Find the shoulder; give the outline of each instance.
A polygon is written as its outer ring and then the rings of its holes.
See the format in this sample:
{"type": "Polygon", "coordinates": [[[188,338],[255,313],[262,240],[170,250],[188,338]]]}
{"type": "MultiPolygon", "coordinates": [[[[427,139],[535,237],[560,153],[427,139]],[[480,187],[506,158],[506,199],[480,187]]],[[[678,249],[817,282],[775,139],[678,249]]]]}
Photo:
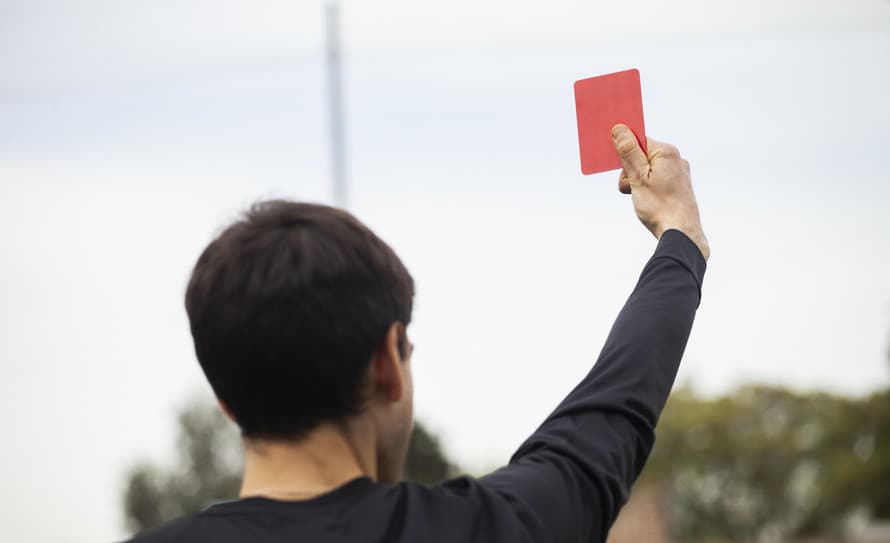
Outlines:
{"type": "MultiPolygon", "coordinates": [[[[470,524],[476,529],[486,527],[498,527],[499,532],[509,529],[522,528],[517,521],[522,514],[522,504],[507,492],[489,483],[486,478],[479,479],[468,476],[460,476],[435,485],[426,485],[414,483],[400,483],[397,489],[399,496],[405,503],[403,508],[410,517],[414,514],[427,522],[442,523],[444,527],[452,529],[463,521],[470,524]]],[[[467,538],[456,540],[476,541],[469,532],[467,538]]]]}
{"type": "Polygon", "coordinates": [[[140,533],[123,543],[170,543],[182,541],[186,541],[186,537],[195,523],[196,515],[188,515],[174,519],[159,526],[140,533]]]}

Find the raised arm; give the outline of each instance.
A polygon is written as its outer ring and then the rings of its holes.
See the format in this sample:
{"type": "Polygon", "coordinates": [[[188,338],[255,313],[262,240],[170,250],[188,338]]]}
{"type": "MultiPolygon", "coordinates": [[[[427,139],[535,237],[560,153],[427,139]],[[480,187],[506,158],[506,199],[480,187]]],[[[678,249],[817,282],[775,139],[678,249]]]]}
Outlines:
{"type": "Polygon", "coordinates": [[[674,147],[648,140],[649,156],[644,155],[632,134],[625,127],[616,127],[612,134],[624,166],[619,182],[619,190],[631,194],[638,217],[659,241],[636,286],[616,320],[593,369],[523,445],[517,450],[508,466],[480,480],[511,503],[530,541],[577,542],[605,541],[608,531],[624,503],[654,444],[654,429],[671,389],[691,328],[699,300],[709,249],[703,233],[689,175],[689,166],[674,147]]]}

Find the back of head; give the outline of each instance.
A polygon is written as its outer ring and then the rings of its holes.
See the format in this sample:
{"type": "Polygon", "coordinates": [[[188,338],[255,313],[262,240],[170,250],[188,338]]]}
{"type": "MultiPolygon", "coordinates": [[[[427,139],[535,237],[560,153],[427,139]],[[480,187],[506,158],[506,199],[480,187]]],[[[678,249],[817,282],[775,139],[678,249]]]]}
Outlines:
{"type": "Polygon", "coordinates": [[[187,288],[186,301],[197,357],[214,391],[235,418],[246,438],[293,439],[303,436],[321,422],[340,420],[359,413],[363,406],[362,384],[372,355],[393,322],[410,323],[414,290],[413,279],[391,248],[348,212],[325,206],[277,200],[256,204],[211,242],[199,258],[187,288]]]}

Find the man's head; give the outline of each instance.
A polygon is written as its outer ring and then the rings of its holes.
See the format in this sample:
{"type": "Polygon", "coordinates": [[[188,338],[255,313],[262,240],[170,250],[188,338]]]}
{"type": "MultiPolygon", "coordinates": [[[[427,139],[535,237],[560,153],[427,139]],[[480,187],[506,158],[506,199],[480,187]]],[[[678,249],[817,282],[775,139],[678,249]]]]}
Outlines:
{"type": "Polygon", "coordinates": [[[218,398],[239,425],[246,439],[292,441],[301,439],[321,423],[338,423],[360,415],[373,417],[377,429],[378,455],[386,465],[380,465],[381,478],[397,476],[411,429],[412,390],[409,364],[410,347],[405,330],[410,321],[414,291],[413,279],[392,249],[349,213],[325,206],[281,201],[260,202],[211,242],[197,261],[187,289],[186,304],[198,361],[218,398]]]}

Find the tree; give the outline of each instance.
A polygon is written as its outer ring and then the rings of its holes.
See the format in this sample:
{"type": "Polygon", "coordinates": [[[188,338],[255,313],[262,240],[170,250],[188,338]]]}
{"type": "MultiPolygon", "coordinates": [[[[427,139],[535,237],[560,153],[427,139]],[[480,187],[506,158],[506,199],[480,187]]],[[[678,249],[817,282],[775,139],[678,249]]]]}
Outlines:
{"type": "Polygon", "coordinates": [[[880,391],[860,400],[819,393],[798,393],[777,387],[746,386],[731,395],[713,399],[700,398],[688,389],[680,389],[671,396],[657,430],[657,443],[643,477],[665,481],[669,490],[669,513],[674,534],[678,539],[695,540],[766,541],[840,531],[849,513],[865,509],[875,516],[889,515],[887,488],[890,482],[890,390],[880,391]]]}
{"type": "Polygon", "coordinates": [[[178,435],[176,445],[176,463],[168,469],[143,461],[132,468],[128,474],[124,500],[124,511],[127,527],[135,533],[153,527],[178,516],[198,511],[209,503],[236,497],[240,486],[241,468],[240,438],[236,427],[224,416],[216,405],[205,401],[193,401],[182,410],[178,418],[178,435]]]}
{"type": "Polygon", "coordinates": [[[427,430],[422,424],[416,423],[410,440],[408,453],[405,464],[403,476],[405,480],[418,482],[426,484],[433,484],[457,475],[460,471],[458,467],[447,459],[441,449],[438,438],[427,430]]]}
{"type": "MultiPolygon", "coordinates": [[[[188,403],[178,416],[178,436],[176,444],[176,463],[172,466],[164,468],[143,460],[127,473],[123,504],[127,528],[135,533],[145,530],[182,515],[196,512],[213,502],[237,498],[240,486],[242,465],[242,451],[238,428],[226,418],[215,404],[203,400],[188,403]]],[[[458,468],[445,457],[435,436],[418,423],[411,438],[405,469],[405,479],[426,483],[434,483],[457,474],[458,468]]]]}

